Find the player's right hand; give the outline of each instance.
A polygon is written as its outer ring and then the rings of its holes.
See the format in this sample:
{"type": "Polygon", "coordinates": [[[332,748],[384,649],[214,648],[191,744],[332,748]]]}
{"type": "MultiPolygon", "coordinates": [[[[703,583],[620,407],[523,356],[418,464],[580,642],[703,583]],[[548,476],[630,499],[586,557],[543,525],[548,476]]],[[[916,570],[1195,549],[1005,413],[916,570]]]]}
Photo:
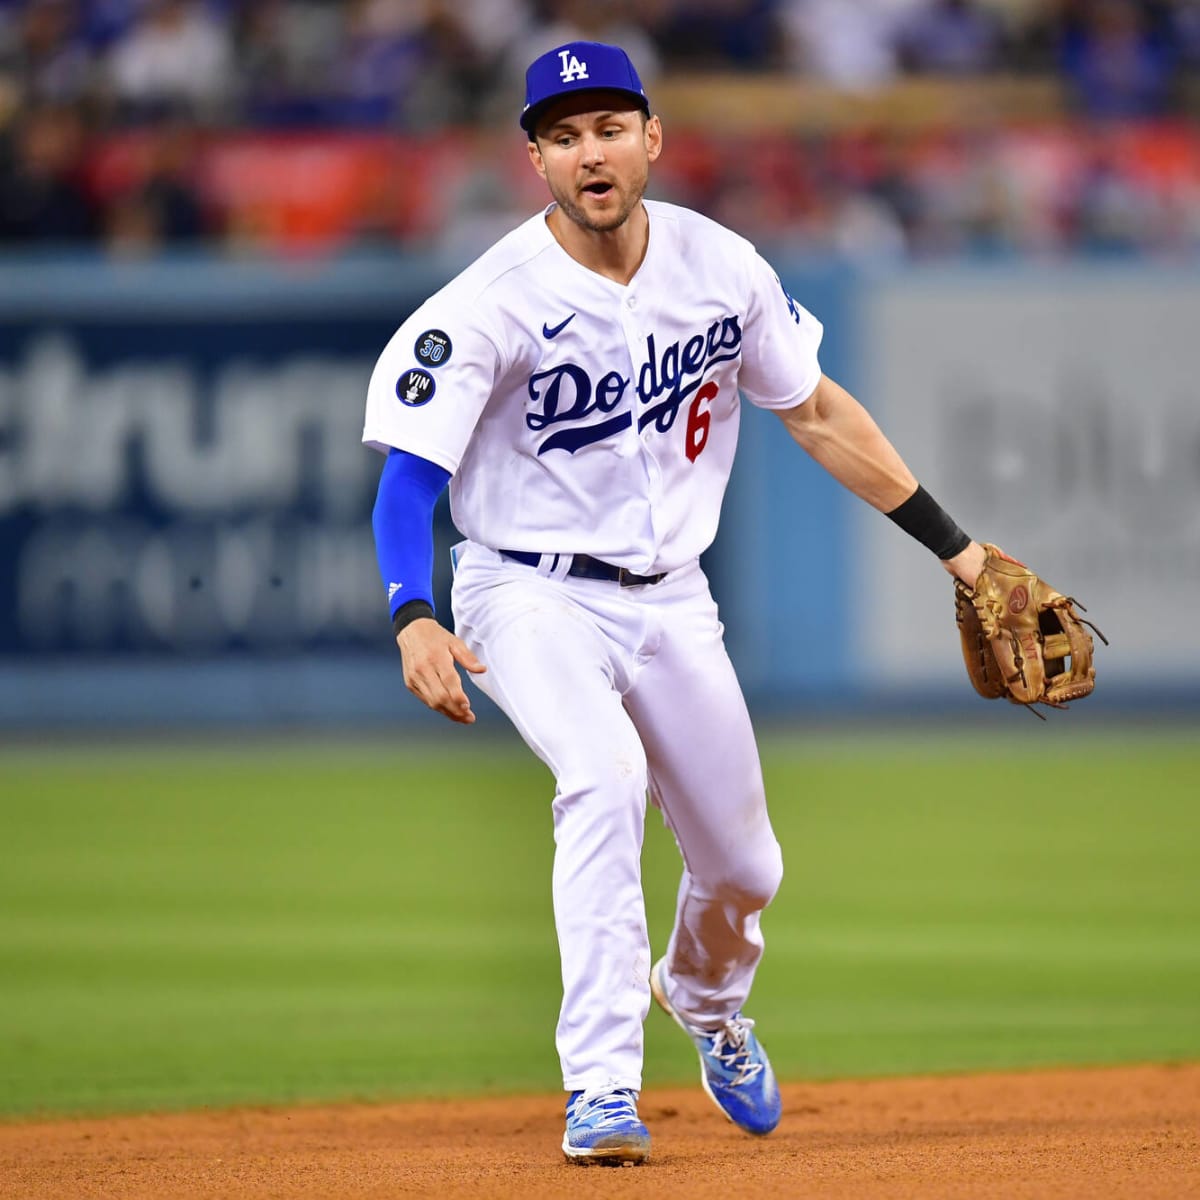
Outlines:
{"type": "Polygon", "coordinates": [[[430,708],[459,723],[472,724],[476,719],[456,668],[456,663],[475,675],[487,671],[463,641],[432,618],[421,618],[406,625],[397,636],[396,641],[401,653],[405,683],[409,690],[430,708]]]}

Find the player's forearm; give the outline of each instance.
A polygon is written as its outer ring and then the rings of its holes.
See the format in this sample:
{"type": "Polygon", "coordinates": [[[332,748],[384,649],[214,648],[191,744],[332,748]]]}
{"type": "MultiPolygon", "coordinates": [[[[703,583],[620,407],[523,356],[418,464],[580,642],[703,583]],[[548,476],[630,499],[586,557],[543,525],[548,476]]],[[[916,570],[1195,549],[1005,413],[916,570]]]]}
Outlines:
{"type": "Polygon", "coordinates": [[[432,569],[433,549],[432,520],[434,506],[449,477],[445,469],[416,456],[394,449],[384,464],[372,517],[380,573],[393,619],[406,605],[419,605],[409,615],[433,615],[432,569]]]}
{"type": "Polygon", "coordinates": [[[967,535],[917,481],[870,415],[847,391],[824,375],[814,394],[801,406],[779,413],[795,440],[842,484],[882,512],[939,558],[947,571],[972,586],[985,557],[981,546],[967,535]]]}
{"type": "Polygon", "coordinates": [[[911,496],[917,488],[917,480],[867,411],[842,386],[823,375],[814,394],[803,404],[778,414],[796,442],[842,485],[883,513],[890,512],[911,496]]]}

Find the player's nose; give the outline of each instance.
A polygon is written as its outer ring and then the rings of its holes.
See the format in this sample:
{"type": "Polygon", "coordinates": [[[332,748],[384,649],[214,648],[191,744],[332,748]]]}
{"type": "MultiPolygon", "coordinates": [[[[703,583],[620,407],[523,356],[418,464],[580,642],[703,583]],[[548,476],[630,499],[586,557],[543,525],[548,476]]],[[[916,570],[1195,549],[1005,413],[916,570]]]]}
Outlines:
{"type": "Polygon", "coordinates": [[[593,134],[587,134],[581,139],[582,163],[587,166],[594,165],[604,161],[604,152],[602,140],[593,134]]]}

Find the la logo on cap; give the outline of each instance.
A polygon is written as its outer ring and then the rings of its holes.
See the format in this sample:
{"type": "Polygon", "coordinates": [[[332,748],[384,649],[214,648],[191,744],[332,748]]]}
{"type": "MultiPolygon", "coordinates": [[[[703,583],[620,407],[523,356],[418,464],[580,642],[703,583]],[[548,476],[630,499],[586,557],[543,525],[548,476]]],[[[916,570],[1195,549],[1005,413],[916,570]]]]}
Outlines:
{"type": "Polygon", "coordinates": [[[560,77],[565,84],[578,80],[585,80],[589,78],[586,63],[581,63],[579,59],[567,49],[559,51],[559,56],[562,66],[560,77]]]}
{"type": "Polygon", "coordinates": [[[521,127],[532,134],[542,113],[548,105],[563,95],[589,90],[617,92],[631,99],[649,117],[649,105],[633,64],[623,49],[602,43],[575,41],[548,50],[532,62],[526,72],[525,104],[520,120],[521,127]]]}

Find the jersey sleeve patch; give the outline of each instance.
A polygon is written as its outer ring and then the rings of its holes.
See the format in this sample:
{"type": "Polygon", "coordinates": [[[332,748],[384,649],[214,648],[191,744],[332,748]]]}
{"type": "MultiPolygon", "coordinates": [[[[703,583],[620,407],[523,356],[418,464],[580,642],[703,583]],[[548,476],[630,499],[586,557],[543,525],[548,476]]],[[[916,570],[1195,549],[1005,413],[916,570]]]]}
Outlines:
{"type": "Polygon", "coordinates": [[[414,354],[418,361],[431,368],[437,368],[450,360],[453,348],[451,339],[443,330],[434,328],[424,331],[417,338],[414,344],[414,354]]]}
{"type": "Polygon", "coordinates": [[[430,373],[420,368],[411,368],[399,376],[396,386],[396,395],[403,404],[409,407],[421,407],[431,400],[436,390],[436,385],[430,373]]]}

